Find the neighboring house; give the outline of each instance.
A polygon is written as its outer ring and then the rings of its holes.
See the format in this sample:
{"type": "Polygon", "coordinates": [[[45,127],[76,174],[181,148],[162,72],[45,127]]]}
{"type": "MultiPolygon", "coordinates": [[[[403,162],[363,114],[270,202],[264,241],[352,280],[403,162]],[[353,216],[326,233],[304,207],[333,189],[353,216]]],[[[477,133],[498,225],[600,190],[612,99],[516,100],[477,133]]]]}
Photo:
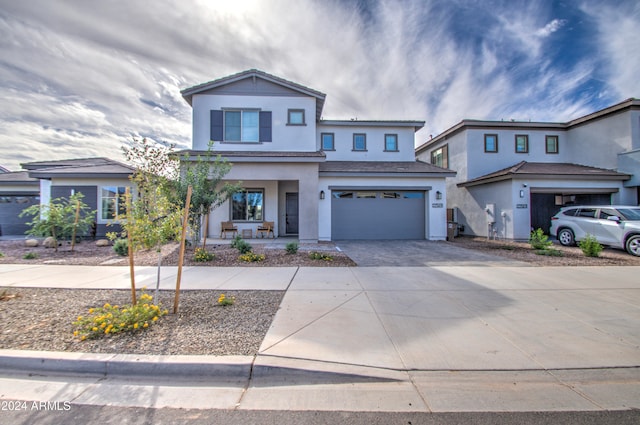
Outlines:
{"type": "Polygon", "coordinates": [[[226,179],[241,182],[245,189],[212,213],[209,222],[209,235],[219,235],[221,222],[232,221],[239,231],[250,231],[254,236],[257,227],[265,221],[274,222],[275,236],[297,236],[301,242],[344,239],[423,239],[440,240],[446,238],[445,179],[456,175],[453,171],[416,160],[414,152],[415,132],[425,124],[421,121],[394,121],[326,120],[321,119],[326,94],[257,70],[250,70],[183,90],[182,95],[193,108],[193,133],[192,150],[186,152],[193,157],[205,151],[210,141],[215,141],[214,151],[234,164],[226,179]]]}
{"type": "Polygon", "coordinates": [[[15,235],[23,235],[28,228],[26,224],[30,219],[27,217],[19,217],[20,213],[26,208],[32,205],[36,205],[40,202],[39,197],[39,183],[37,179],[29,177],[28,172],[24,171],[10,172],[8,171],[0,173],[0,236],[15,235]]]}
{"type": "Polygon", "coordinates": [[[457,171],[456,177],[447,181],[447,207],[453,210],[453,217],[464,234],[523,240],[528,239],[531,229],[542,228],[545,232],[549,232],[550,218],[561,206],[573,204],[620,204],[637,205],[640,197],[640,99],[629,99],[623,102],[569,122],[563,123],[464,120],[418,147],[416,151],[416,158],[457,171]]]}
{"type": "MultiPolygon", "coordinates": [[[[21,164],[27,171],[21,172],[27,174],[31,181],[35,181],[41,204],[45,205],[55,198],[67,197],[80,191],[84,196],[83,201],[92,209],[97,211],[96,216],[95,236],[104,237],[107,232],[118,231],[117,220],[118,214],[125,210],[121,200],[127,187],[132,187],[129,177],[133,174],[134,168],[119,162],[106,158],[86,158],[65,160],[32,162],[21,164]],[[107,223],[115,224],[108,228],[107,223]]],[[[12,234],[24,234],[24,231],[12,234]]]]}

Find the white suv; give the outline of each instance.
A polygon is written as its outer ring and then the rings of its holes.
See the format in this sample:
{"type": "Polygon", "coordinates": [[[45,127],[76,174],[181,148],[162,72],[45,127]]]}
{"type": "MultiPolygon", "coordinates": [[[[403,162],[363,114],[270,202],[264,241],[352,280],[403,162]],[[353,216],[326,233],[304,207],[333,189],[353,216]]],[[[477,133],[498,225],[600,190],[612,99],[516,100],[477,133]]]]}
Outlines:
{"type": "Polygon", "coordinates": [[[587,234],[593,235],[600,244],[625,249],[634,256],[640,256],[640,207],[628,206],[571,206],[562,208],[551,219],[550,234],[557,237],[558,241],[564,246],[573,245],[577,241],[583,240],[587,234]]]}

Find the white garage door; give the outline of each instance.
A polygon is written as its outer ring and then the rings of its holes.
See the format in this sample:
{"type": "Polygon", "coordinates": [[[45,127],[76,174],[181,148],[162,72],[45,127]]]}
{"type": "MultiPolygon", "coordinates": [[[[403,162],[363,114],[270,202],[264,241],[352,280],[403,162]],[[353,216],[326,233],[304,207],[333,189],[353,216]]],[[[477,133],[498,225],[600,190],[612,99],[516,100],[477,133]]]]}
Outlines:
{"type": "Polygon", "coordinates": [[[392,239],[425,239],[425,191],[381,190],[333,190],[331,198],[332,240],[358,240],[367,239],[371,240],[392,239]]]}

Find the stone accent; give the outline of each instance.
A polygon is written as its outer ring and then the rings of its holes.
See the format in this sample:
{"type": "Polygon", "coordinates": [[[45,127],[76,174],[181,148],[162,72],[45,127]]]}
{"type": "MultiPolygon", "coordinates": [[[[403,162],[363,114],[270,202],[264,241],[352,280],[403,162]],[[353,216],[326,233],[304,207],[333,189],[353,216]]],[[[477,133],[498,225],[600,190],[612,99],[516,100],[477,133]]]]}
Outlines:
{"type": "Polygon", "coordinates": [[[111,245],[110,241],[106,239],[100,239],[96,241],[96,246],[102,247],[109,246],[111,245]]]}
{"type": "Polygon", "coordinates": [[[25,240],[25,246],[28,247],[36,247],[39,245],[39,241],[36,239],[29,239],[25,240]]]}
{"type": "Polygon", "coordinates": [[[57,246],[57,240],[52,237],[47,237],[43,242],[43,246],[46,248],[56,248],[57,246]]]}

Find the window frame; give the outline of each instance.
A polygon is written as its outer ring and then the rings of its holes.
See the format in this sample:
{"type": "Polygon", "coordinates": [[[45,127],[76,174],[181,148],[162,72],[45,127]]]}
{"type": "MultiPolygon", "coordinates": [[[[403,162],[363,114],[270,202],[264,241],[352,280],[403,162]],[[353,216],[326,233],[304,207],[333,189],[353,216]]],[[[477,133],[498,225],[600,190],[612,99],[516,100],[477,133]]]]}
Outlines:
{"type": "Polygon", "coordinates": [[[321,134],[321,138],[320,143],[321,141],[321,146],[320,146],[322,151],[335,151],[335,133],[330,133],[324,132],[322,133],[321,134]],[[325,148],[324,143],[324,136],[330,136],[331,138],[331,148],[325,148]]]}
{"type": "Polygon", "coordinates": [[[515,153],[518,154],[529,153],[529,136],[525,134],[516,134],[514,139],[515,143],[515,153]],[[523,140],[524,142],[524,150],[520,150],[517,148],[519,148],[518,144],[519,140],[523,140]]]}
{"type": "Polygon", "coordinates": [[[438,166],[442,168],[448,168],[448,144],[444,144],[438,148],[433,150],[430,152],[431,160],[431,164],[438,166]],[[439,151],[441,150],[440,155],[442,159],[440,164],[438,164],[437,157],[439,151]]]}
{"type": "Polygon", "coordinates": [[[226,109],[222,109],[223,115],[223,141],[227,143],[260,143],[260,109],[256,108],[230,108],[226,109]],[[230,139],[227,134],[228,128],[227,119],[228,113],[240,113],[240,136],[239,140],[230,139]],[[256,135],[256,140],[245,140],[245,134],[246,134],[244,122],[244,117],[245,113],[255,113],[257,118],[255,127],[256,135]]]}
{"type": "Polygon", "coordinates": [[[229,204],[230,210],[229,216],[231,222],[250,223],[256,223],[264,221],[265,213],[265,188],[243,188],[243,189],[233,194],[230,198],[229,204]],[[249,219],[249,197],[245,195],[249,193],[261,193],[260,218],[249,219]],[[234,206],[235,201],[234,196],[239,193],[244,193],[245,197],[244,218],[235,218],[234,215],[235,211],[234,206]]]}
{"type": "Polygon", "coordinates": [[[305,109],[288,109],[287,114],[287,126],[306,126],[306,118],[305,109]],[[296,114],[297,113],[301,113],[302,122],[298,123],[291,120],[292,114],[296,114]]]}
{"type": "Polygon", "coordinates": [[[98,223],[104,223],[113,222],[117,223],[121,221],[120,216],[126,214],[126,201],[124,198],[128,186],[110,185],[102,185],[98,187],[98,204],[99,208],[98,223]],[[115,203],[114,217],[105,217],[105,213],[109,213],[109,208],[105,208],[105,201],[113,200],[115,203]],[[103,190],[109,190],[109,188],[115,188],[116,196],[103,196],[103,190]],[[119,189],[123,189],[121,194],[119,189]]]}
{"type": "Polygon", "coordinates": [[[498,134],[484,134],[484,152],[487,153],[498,153],[499,149],[499,141],[498,134]],[[489,139],[490,138],[494,138],[495,144],[495,149],[493,150],[488,150],[487,147],[487,143],[489,139]]]}
{"type": "Polygon", "coordinates": [[[559,152],[559,136],[557,135],[545,135],[545,153],[548,154],[558,154],[559,152]],[[550,140],[554,140],[554,144],[555,150],[549,150],[549,142],[550,140]]]}
{"type": "Polygon", "coordinates": [[[384,152],[399,152],[398,139],[398,134],[392,133],[388,134],[384,134],[384,152]],[[390,149],[388,148],[387,139],[388,137],[392,137],[394,139],[394,143],[395,149],[390,149]]]}
{"type": "Polygon", "coordinates": [[[366,133],[353,133],[353,140],[352,151],[359,152],[366,152],[367,148],[366,133]],[[357,149],[356,146],[356,139],[358,136],[362,136],[363,138],[364,145],[363,149],[357,149]]]}

